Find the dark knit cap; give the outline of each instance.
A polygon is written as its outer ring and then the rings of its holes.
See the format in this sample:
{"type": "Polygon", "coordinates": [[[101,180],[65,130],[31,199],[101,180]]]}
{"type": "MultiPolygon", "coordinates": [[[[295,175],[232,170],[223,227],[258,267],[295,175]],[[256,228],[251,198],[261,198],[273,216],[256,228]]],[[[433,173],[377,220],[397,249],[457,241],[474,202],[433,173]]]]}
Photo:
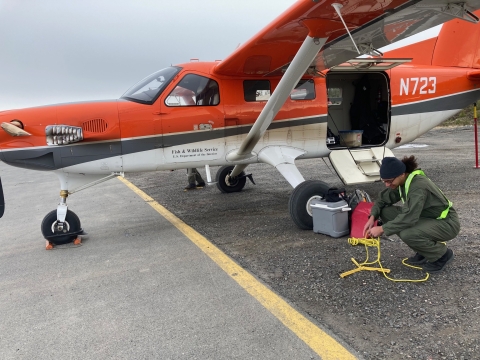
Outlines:
{"type": "Polygon", "coordinates": [[[400,160],[395,157],[385,157],[382,162],[382,164],[380,168],[380,177],[383,179],[392,179],[397,177],[402,174],[406,171],[406,165],[400,160]]]}

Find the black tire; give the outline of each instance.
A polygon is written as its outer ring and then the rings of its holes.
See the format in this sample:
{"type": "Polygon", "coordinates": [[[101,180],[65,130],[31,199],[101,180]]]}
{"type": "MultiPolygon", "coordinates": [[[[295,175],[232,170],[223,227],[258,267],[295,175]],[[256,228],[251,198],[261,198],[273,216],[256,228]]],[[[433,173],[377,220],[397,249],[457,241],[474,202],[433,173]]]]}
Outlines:
{"type": "Polygon", "coordinates": [[[327,193],[330,186],[322,181],[314,180],[307,180],[298,185],[293,191],[289,200],[289,212],[293,221],[300,229],[309,230],[313,230],[313,218],[311,214],[311,209],[309,206],[312,199],[323,199],[327,193]]]}
{"type": "Polygon", "coordinates": [[[216,179],[217,187],[221,192],[226,193],[239,192],[245,187],[246,181],[245,173],[242,170],[242,173],[234,179],[230,179],[228,185],[226,181],[227,176],[233,171],[234,166],[223,166],[217,171],[216,175],[216,179]]]}
{"type": "MultiPolygon", "coordinates": [[[[47,214],[44,218],[42,222],[41,227],[42,234],[45,238],[52,235],[59,235],[63,233],[68,233],[77,232],[81,230],[81,225],[80,221],[78,217],[73,211],[67,210],[66,219],[65,217],[66,227],[61,231],[55,228],[55,224],[57,221],[57,210],[53,210],[47,214]]],[[[66,234],[66,235],[56,237],[48,241],[56,245],[65,244],[71,242],[77,238],[77,235],[66,234]]]]}

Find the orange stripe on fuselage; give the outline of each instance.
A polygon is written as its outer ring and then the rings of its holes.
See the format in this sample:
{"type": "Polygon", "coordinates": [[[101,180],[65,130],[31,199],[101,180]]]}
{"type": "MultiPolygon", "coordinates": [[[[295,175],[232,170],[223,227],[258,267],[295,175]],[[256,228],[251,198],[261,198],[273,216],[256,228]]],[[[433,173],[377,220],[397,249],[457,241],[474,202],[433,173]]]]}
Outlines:
{"type": "Polygon", "coordinates": [[[468,80],[467,77],[468,68],[452,68],[431,66],[407,65],[403,65],[392,69],[390,74],[391,78],[390,88],[391,90],[392,106],[400,105],[447,96],[477,89],[475,82],[468,80]]]}

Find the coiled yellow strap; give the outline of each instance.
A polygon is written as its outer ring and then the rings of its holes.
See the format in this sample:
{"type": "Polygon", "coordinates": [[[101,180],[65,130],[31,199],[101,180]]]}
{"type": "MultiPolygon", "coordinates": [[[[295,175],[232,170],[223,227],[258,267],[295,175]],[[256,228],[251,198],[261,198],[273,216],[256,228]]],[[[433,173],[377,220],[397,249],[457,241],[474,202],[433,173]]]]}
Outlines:
{"type": "MultiPolygon", "coordinates": [[[[423,282],[429,279],[429,273],[426,273],[426,277],[422,279],[394,279],[385,274],[390,273],[390,269],[385,269],[382,265],[380,260],[381,256],[380,245],[380,238],[375,239],[359,238],[349,238],[348,241],[353,247],[362,243],[365,247],[366,253],[366,257],[365,262],[359,263],[353,258],[351,258],[352,261],[357,267],[351,270],[345,272],[339,275],[343,278],[354,273],[365,270],[368,271],[378,271],[382,273],[389,280],[396,282],[423,282]],[[368,247],[377,247],[377,258],[375,261],[369,262],[369,258],[368,247]],[[365,266],[366,265],[373,265],[377,263],[379,267],[365,266]]],[[[408,267],[421,270],[423,269],[420,267],[410,265],[405,262],[408,258],[402,259],[402,264],[408,267]]]]}

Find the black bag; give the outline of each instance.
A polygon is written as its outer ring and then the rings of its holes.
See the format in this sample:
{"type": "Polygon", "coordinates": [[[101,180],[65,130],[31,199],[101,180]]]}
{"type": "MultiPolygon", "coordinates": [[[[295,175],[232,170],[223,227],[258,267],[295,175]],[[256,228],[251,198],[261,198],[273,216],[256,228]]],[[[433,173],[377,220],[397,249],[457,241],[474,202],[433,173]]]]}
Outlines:
{"type": "Polygon", "coordinates": [[[325,201],[330,202],[337,202],[341,200],[345,200],[346,194],[345,189],[331,188],[330,188],[325,195],[325,201]]]}

